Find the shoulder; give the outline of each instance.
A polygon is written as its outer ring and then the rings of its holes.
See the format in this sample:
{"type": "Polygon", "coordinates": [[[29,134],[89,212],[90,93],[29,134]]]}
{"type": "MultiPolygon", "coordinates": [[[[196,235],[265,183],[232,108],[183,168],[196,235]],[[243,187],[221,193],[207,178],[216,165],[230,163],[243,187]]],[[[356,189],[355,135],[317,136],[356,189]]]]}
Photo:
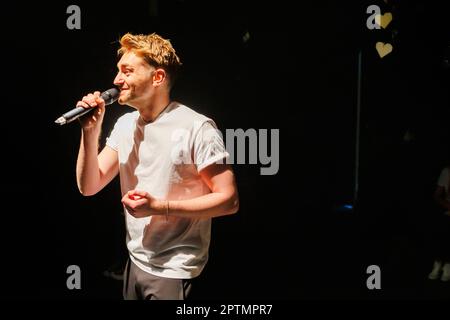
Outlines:
{"type": "Polygon", "coordinates": [[[180,124],[186,127],[194,128],[200,128],[205,122],[214,123],[212,119],[196,111],[192,108],[178,102],[174,102],[174,104],[171,109],[170,116],[174,119],[180,124]]]}
{"type": "Polygon", "coordinates": [[[132,111],[134,112],[130,112],[126,113],[118,118],[114,126],[114,128],[126,128],[126,127],[134,125],[139,115],[138,111],[132,111]]]}
{"type": "Polygon", "coordinates": [[[194,110],[194,108],[189,107],[181,103],[174,101],[173,103],[172,110],[173,114],[179,116],[183,116],[189,119],[202,119],[206,119],[205,120],[209,119],[209,118],[202,114],[194,110]]]}
{"type": "Polygon", "coordinates": [[[133,112],[128,112],[119,117],[116,123],[123,122],[128,122],[135,121],[137,118],[139,114],[138,111],[131,111],[133,112]]]}

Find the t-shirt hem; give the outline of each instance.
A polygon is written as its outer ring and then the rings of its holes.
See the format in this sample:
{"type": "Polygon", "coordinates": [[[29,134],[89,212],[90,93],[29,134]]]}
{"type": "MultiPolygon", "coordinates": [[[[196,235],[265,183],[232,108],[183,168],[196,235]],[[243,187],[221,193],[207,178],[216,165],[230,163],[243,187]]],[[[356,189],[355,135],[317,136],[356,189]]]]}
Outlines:
{"type": "Polygon", "coordinates": [[[118,149],[117,145],[114,145],[108,142],[110,141],[107,141],[106,143],[107,147],[108,146],[113,149],[113,150],[118,151],[118,149]]]}
{"type": "Polygon", "coordinates": [[[219,160],[228,158],[230,156],[228,152],[223,152],[225,153],[221,153],[211,158],[209,158],[207,162],[202,163],[202,164],[197,166],[197,171],[199,172],[208,166],[219,161],[219,160]]]}
{"type": "Polygon", "coordinates": [[[143,264],[131,255],[130,256],[131,261],[137,266],[137,267],[143,271],[156,276],[164,278],[179,279],[191,279],[196,277],[200,275],[200,274],[203,269],[203,267],[197,269],[197,271],[193,273],[187,272],[180,273],[166,268],[164,272],[160,272],[156,271],[149,267],[143,264]]]}

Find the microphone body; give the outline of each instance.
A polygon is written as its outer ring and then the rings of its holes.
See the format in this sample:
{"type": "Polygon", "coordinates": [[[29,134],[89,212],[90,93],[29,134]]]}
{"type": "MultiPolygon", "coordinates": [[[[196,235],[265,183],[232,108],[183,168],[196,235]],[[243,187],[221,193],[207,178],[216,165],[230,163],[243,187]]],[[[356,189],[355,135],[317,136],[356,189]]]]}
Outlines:
{"type": "MultiPolygon", "coordinates": [[[[58,124],[63,125],[69,123],[90,112],[96,108],[86,108],[79,106],[65,113],[54,122],[58,124]]],[[[116,88],[112,88],[101,93],[101,98],[105,101],[105,105],[109,105],[116,101],[120,95],[120,91],[116,88]]]]}

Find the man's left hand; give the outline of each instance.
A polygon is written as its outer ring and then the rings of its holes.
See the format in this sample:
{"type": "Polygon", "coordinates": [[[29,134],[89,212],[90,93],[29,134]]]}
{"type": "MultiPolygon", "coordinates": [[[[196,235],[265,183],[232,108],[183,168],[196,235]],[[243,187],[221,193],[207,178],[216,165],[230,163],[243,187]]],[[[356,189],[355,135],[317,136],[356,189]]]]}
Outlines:
{"type": "Polygon", "coordinates": [[[136,218],[140,218],[145,217],[152,215],[157,215],[159,210],[157,210],[159,201],[152,197],[151,195],[144,191],[134,190],[130,190],[123,196],[122,201],[123,205],[124,205],[128,212],[136,218]]]}

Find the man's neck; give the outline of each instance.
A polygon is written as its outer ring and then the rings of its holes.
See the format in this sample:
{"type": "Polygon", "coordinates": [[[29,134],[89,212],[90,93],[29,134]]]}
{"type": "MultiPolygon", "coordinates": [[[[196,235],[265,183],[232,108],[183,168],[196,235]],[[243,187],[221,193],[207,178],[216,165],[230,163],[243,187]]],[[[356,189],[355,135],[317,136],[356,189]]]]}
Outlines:
{"type": "Polygon", "coordinates": [[[155,121],[155,120],[165,108],[169,105],[170,101],[170,99],[169,95],[165,95],[155,99],[154,101],[150,101],[147,105],[142,108],[139,109],[139,112],[143,120],[148,123],[155,121]]]}

